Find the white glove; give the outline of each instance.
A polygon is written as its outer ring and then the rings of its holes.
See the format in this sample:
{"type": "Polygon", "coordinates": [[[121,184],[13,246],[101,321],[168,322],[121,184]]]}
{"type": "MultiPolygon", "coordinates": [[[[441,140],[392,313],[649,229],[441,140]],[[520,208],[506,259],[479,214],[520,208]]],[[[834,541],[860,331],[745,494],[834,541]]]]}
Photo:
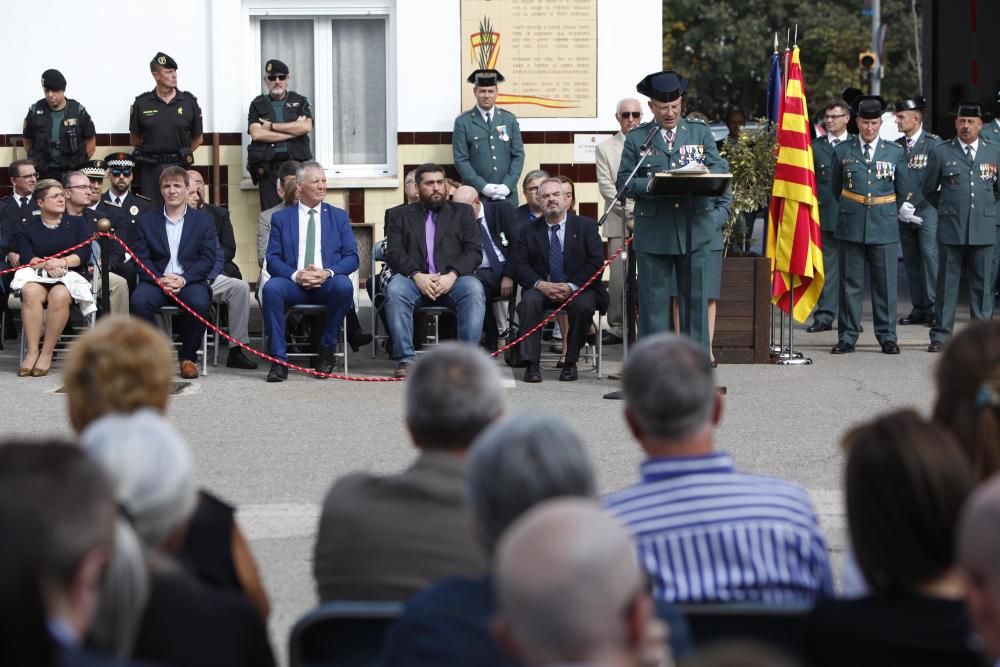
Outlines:
{"type": "Polygon", "coordinates": [[[498,190],[498,194],[505,198],[511,194],[510,190],[505,184],[499,184],[495,186],[498,190]]]}
{"type": "Polygon", "coordinates": [[[899,221],[904,222],[910,222],[915,212],[915,208],[913,204],[909,202],[904,202],[899,209],[898,216],[899,221]]]}
{"type": "Polygon", "coordinates": [[[492,198],[499,194],[499,186],[495,184],[486,184],[482,189],[482,194],[492,198]]]}
{"type": "Polygon", "coordinates": [[[923,219],[920,217],[914,215],[909,218],[908,222],[914,225],[918,226],[922,226],[923,219]]]}

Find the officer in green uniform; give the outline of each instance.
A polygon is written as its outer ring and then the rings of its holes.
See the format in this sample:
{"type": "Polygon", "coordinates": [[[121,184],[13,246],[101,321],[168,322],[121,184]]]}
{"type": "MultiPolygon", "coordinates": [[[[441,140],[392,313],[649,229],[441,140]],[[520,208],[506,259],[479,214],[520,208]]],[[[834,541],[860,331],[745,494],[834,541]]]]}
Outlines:
{"type": "Polygon", "coordinates": [[[50,69],[43,72],[41,81],[45,97],[30,106],[23,124],[24,143],[29,159],[34,162],[41,178],[61,179],[66,171],[77,169],[93,155],[96,145],[95,127],[89,113],[78,101],[65,97],[66,79],[58,70],[50,69]]]}
{"type": "Polygon", "coordinates": [[[265,63],[264,83],[269,93],[259,95],[251,102],[248,117],[248,132],[252,139],[248,147],[247,168],[254,183],[258,185],[261,210],[265,211],[281,203],[276,187],[279,169],[288,159],[303,162],[313,159],[309,137],[313,125],[312,110],[307,98],[296,92],[287,89],[291,75],[287,65],[280,60],[272,59],[265,63]]]}
{"type": "MultiPolygon", "coordinates": [[[[993,106],[993,119],[983,127],[980,136],[983,140],[993,145],[1000,147],[1000,90],[998,90],[993,106]]],[[[996,307],[996,301],[1000,296],[1000,216],[997,217],[997,235],[993,255],[992,280],[992,288],[994,292],[994,310],[996,307]]]]}
{"type": "Polygon", "coordinates": [[[516,207],[518,203],[516,186],[524,165],[524,149],[517,119],[514,114],[496,106],[497,86],[505,80],[497,70],[481,69],[473,72],[467,80],[474,85],[473,91],[477,101],[476,106],[455,118],[453,132],[453,161],[464,183],[476,188],[487,200],[506,200],[516,207]]]}
{"type": "Polygon", "coordinates": [[[938,213],[939,266],[936,309],[937,326],[931,328],[928,352],[939,352],[953,333],[959,286],[964,263],[969,292],[971,319],[991,319],[994,304],[991,286],[993,254],[997,236],[996,226],[1000,188],[997,169],[1000,164],[1000,146],[981,140],[982,110],[978,102],[958,104],[955,123],[958,137],[935,147],[929,154],[924,189],[925,197],[936,206],[938,213]]]}
{"type": "Polygon", "coordinates": [[[708,351],[709,341],[705,287],[712,241],[718,228],[729,218],[731,203],[730,197],[683,197],[656,195],[648,192],[652,175],[698,163],[714,173],[726,173],[729,165],[720,155],[708,125],[701,121],[682,117],[683,97],[688,82],[676,72],[668,70],[647,75],[637,86],[637,91],[647,97],[653,120],[632,129],[626,137],[617,178],[617,187],[621,189],[637,164],[646,157],[634,179],[628,183],[625,195],[635,200],[634,213],[633,250],[636,254],[639,292],[639,337],[670,330],[670,297],[675,276],[683,276],[689,262],[691,270],[690,294],[692,319],[687,322],[687,294],[680,288],[680,326],[708,351]],[[686,228],[692,224],[692,248],[686,247],[686,228]]]}
{"type": "Polygon", "coordinates": [[[927,154],[942,141],[938,136],[925,131],[922,124],[922,113],[928,104],[923,96],[896,101],[896,122],[898,130],[904,134],[895,141],[904,149],[911,183],[907,187],[906,201],[916,209],[908,215],[901,214],[899,220],[900,241],[911,298],[912,308],[909,315],[899,319],[900,325],[923,324],[933,327],[935,316],[934,312],[937,287],[938,254],[937,231],[938,227],[937,212],[923,195],[923,180],[927,173],[927,154]]]}
{"type": "Polygon", "coordinates": [[[900,354],[896,333],[897,265],[899,234],[897,220],[900,208],[907,196],[908,171],[903,150],[899,145],[879,138],[885,104],[878,96],[860,96],[856,108],[859,137],[838,145],[835,149],[831,187],[839,201],[837,235],[841,282],[838,319],[838,342],[831,351],[834,355],[853,352],[860,332],[866,263],[870,273],[875,334],[884,354],[900,354]]]}
{"type": "Polygon", "coordinates": [[[828,103],[824,110],[824,120],[826,135],[818,137],[812,142],[818,201],[824,266],[824,285],[813,313],[813,321],[806,331],[812,333],[832,330],[839,299],[839,262],[836,234],[838,202],[831,188],[835,146],[855,137],[847,132],[847,128],[851,115],[850,108],[846,101],[839,99],[828,103]]]}
{"type": "Polygon", "coordinates": [[[156,207],[163,205],[159,190],[159,175],[166,166],[179,165],[189,169],[194,163],[194,151],[203,141],[202,112],[194,95],[186,91],[177,90],[176,60],[159,51],[150,62],[150,71],[156,83],[154,90],[136,96],[130,111],[130,143],[135,149],[133,156],[140,166],[140,191],[151,199],[156,207]]]}

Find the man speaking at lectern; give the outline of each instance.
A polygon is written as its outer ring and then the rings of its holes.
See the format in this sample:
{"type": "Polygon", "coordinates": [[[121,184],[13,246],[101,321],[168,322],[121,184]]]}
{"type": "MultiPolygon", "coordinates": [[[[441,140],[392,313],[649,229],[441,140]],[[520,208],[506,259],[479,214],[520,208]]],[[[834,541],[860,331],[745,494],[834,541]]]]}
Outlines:
{"type": "Polygon", "coordinates": [[[690,335],[707,350],[709,346],[707,303],[703,286],[712,237],[729,216],[731,197],[690,197],[657,195],[649,192],[652,178],[657,173],[680,169],[697,169],[701,164],[711,173],[728,173],[728,164],[720,155],[708,125],[698,120],[683,117],[683,96],[688,82],[673,70],[649,74],[637,86],[637,91],[647,97],[653,120],[638,126],[626,136],[616,183],[620,189],[646,153],[645,160],[626,190],[624,195],[635,200],[634,215],[633,250],[636,254],[639,289],[639,318],[638,333],[640,337],[669,330],[670,298],[674,281],[678,281],[677,293],[680,297],[681,331],[688,331],[686,294],[682,284],[686,262],[691,261],[691,310],[690,335]],[[686,247],[686,225],[692,225],[692,249],[686,247]]]}

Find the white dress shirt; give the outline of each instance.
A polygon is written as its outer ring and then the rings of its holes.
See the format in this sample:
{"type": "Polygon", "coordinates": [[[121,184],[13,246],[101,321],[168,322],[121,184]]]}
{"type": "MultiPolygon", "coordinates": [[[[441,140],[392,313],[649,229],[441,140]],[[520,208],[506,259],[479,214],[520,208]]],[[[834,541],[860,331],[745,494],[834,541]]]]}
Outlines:
{"type": "Polygon", "coordinates": [[[838,136],[834,136],[828,133],[827,136],[828,141],[833,145],[836,143],[838,144],[844,141],[848,138],[848,132],[845,130],[842,134],[838,136]]]}
{"type": "MultiPolygon", "coordinates": [[[[498,246],[494,243],[486,221],[485,215],[481,215],[478,220],[478,224],[486,231],[487,238],[489,238],[490,242],[493,247],[497,257],[501,263],[505,263],[506,261],[505,257],[498,246]]],[[[479,268],[492,268],[500,270],[500,267],[491,267],[488,254],[484,249],[483,258],[479,268]]]]}
{"type": "Polygon", "coordinates": [[[973,151],[973,155],[972,159],[974,160],[976,155],[978,154],[979,140],[978,138],[971,144],[967,144],[963,142],[959,138],[959,141],[963,154],[967,154],[968,148],[970,145],[973,151]]]}
{"type": "Polygon", "coordinates": [[[164,270],[164,274],[171,273],[177,275],[182,276],[184,272],[184,267],[180,264],[179,257],[179,250],[187,208],[186,204],[181,215],[178,219],[170,219],[165,207],[163,211],[166,222],[166,233],[170,255],[170,259],[164,270]]]}
{"type": "MultiPolygon", "coordinates": [[[[311,264],[319,267],[323,267],[322,256],[321,224],[322,214],[322,202],[311,209],[300,202],[297,206],[299,231],[299,238],[296,265],[296,270],[291,277],[292,282],[296,281],[298,272],[305,269],[311,264]],[[314,219],[316,224],[314,256],[307,259],[305,255],[309,216],[310,209],[315,211],[314,219]]],[[[332,277],[335,273],[327,268],[327,273],[332,277]]]]}

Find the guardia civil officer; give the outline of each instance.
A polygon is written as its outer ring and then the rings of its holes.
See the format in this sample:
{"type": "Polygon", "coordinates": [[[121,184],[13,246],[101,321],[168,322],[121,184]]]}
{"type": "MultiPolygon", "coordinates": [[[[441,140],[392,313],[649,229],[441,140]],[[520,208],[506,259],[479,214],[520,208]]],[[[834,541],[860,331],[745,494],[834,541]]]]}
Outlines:
{"type": "Polygon", "coordinates": [[[497,107],[498,84],[505,80],[501,73],[493,69],[479,69],[470,74],[467,80],[474,85],[473,91],[477,101],[476,106],[455,118],[453,130],[453,161],[464,183],[475,188],[488,200],[504,200],[516,207],[518,203],[516,186],[522,172],[524,161],[524,149],[517,119],[513,113],[497,107]]]}
{"type": "MultiPolygon", "coordinates": [[[[902,146],[879,138],[885,104],[879,96],[861,96],[855,103],[859,137],[835,146],[831,189],[839,200],[837,234],[841,285],[838,309],[838,343],[830,350],[834,355],[854,352],[860,329],[866,264],[870,273],[875,334],[884,354],[900,354],[896,333],[897,265],[899,231],[897,221],[907,196],[908,173],[902,146]]],[[[912,204],[905,209],[907,217],[913,214],[912,204]]]]}
{"type": "Polygon", "coordinates": [[[1000,197],[998,170],[1000,163],[1000,147],[986,142],[980,136],[982,125],[982,109],[978,101],[958,104],[955,114],[956,137],[950,141],[939,144],[929,153],[924,189],[925,196],[937,208],[938,220],[939,263],[936,310],[937,325],[931,328],[928,352],[939,352],[953,333],[959,286],[964,264],[969,293],[971,319],[991,319],[994,305],[991,284],[993,257],[997,235],[998,201],[1000,197]]]}
{"type": "Polygon", "coordinates": [[[981,138],[989,143],[993,144],[1000,145],[1000,89],[998,89],[993,105],[993,118],[989,123],[985,124],[981,132],[981,138]]]}
{"type": "Polygon", "coordinates": [[[940,137],[925,130],[922,121],[922,114],[927,105],[926,99],[920,95],[910,98],[898,100],[895,105],[896,125],[902,136],[895,141],[904,149],[911,182],[908,188],[907,201],[915,207],[915,217],[900,216],[899,223],[900,242],[912,304],[910,314],[898,320],[900,325],[925,324],[932,327],[935,323],[935,297],[937,290],[938,250],[937,235],[938,224],[937,211],[923,195],[928,153],[942,141],[940,137]]]}
{"type": "Polygon", "coordinates": [[[258,186],[261,210],[265,211],[281,203],[277,193],[276,183],[281,165],[288,160],[303,162],[312,159],[309,135],[313,127],[312,110],[307,98],[296,92],[288,90],[291,74],[287,65],[280,60],[273,59],[266,61],[263,81],[268,92],[258,96],[251,102],[248,117],[248,132],[252,139],[247,152],[247,167],[253,181],[258,186]]]}
{"type": "MultiPolygon", "coordinates": [[[[639,337],[669,330],[670,300],[674,280],[685,270],[687,261],[691,262],[691,312],[690,335],[707,350],[709,346],[706,283],[710,280],[708,263],[713,239],[730,214],[731,197],[681,197],[658,195],[648,192],[651,178],[654,174],[682,167],[692,163],[701,163],[712,173],[727,173],[728,163],[719,154],[713,135],[707,124],[691,117],[683,118],[683,96],[688,82],[675,71],[668,70],[647,75],[635,89],[647,98],[654,119],[631,130],[625,138],[616,186],[621,189],[644,153],[648,153],[643,166],[628,186],[625,195],[635,200],[633,246],[636,256],[639,285],[639,337]],[[686,228],[692,224],[692,249],[686,247],[686,228]],[[655,125],[651,143],[643,145],[655,125]]],[[[676,291],[680,296],[681,327],[686,330],[687,296],[682,289],[676,291]]]]}
{"type": "Polygon", "coordinates": [[[150,62],[150,70],[156,84],[154,89],[136,97],[130,110],[130,143],[135,149],[133,156],[139,163],[141,193],[152,200],[157,207],[162,205],[159,187],[159,176],[163,169],[172,165],[179,165],[187,169],[194,163],[194,151],[203,141],[202,112],[194,95],[177,89],[177,65],[176,60],[159,51],[150,62]]]}
{"type": "Polygon", "coordinates": [[[54,68],[42,72],[41,82],[45,96],[30,106],[23,124],[24,143],[29,159],[35,163],[40,179],[51,178],[60,180],[65,172],[79,168],[93,155],[96,145],[95,127],[89,114],[82,104],[65,96],[67,83],[63,74],[54,68]]]}

